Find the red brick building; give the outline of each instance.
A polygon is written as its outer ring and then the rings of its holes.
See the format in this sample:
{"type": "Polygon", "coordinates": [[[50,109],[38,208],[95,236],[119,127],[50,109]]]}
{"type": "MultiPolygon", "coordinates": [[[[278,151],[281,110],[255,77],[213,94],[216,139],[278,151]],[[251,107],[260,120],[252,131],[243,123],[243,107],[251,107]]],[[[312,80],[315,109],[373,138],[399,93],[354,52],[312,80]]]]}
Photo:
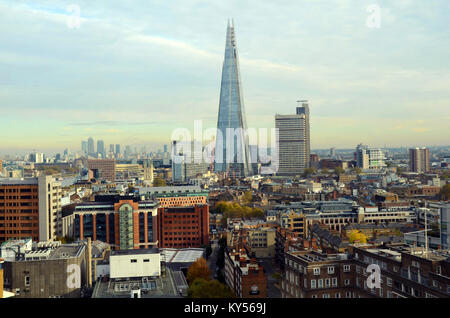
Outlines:
{"type": "Polygon", "coordinates": [[[164,207],[158,208],[158,239],[160,248],[170,248],[202,247],[209,244],[209,206],[206,204],[198,204],[200,205],[188,206],[164,207]]]}
{"type": "Polygon", "coordinates": [[[267,298],[267,275],[265,274],[262,266],[258,265],[255,258],[249,256],[248,250],[238,245],[232,248],[227,248],[225,255],[225,279],[226,283],[235,293],[238,298],[267,298]]]}

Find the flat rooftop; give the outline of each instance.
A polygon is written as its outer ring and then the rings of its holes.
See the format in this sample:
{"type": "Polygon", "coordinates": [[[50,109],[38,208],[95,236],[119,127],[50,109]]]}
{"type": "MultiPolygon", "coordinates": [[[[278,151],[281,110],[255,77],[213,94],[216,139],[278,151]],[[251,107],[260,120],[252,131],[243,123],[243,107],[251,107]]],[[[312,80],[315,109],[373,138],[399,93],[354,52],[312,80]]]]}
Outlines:
{"type": "Polygon", "coordinates": [[[159,249],[155,248],[150,248],[148,249],[140,249],[120,250],[115,250],[111,251],[111,256],[122,255],[138,255],[153,254],[157,254],[160,252],[159,249]]]}
{"type": "Polygon", "coordinates": [[[179,298],[183,297],[179,293],[178,289],[179,285],[177,284],[184,285],[178,274],[174,274],[174,272],[168,268],[166,268],[165,274],[155,278],[129,279],[102,281],[96,281],[92,297],[93,298],[131,298],[131,291],[136,290],[141,290],[141,298],[179,298]]]}

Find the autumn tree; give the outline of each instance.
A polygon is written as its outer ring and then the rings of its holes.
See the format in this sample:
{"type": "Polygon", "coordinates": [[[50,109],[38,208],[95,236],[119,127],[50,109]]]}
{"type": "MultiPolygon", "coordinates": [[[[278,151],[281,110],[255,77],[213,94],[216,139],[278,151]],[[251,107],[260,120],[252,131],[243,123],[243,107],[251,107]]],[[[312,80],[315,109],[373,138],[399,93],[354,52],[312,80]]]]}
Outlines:
{"type": "Polygon", "coordinates": [[[440,193],[441,194],[441,198],[445,201],[445,200],[449,200],[450,198],[450,184],[445,184],[440,193]]]}
{"type": "Polygon", "coordinates": [[[159,187],[166,186],[166,181],[160,177],[156,177],[153,182],[153,187],[159,187]]]}
{"type": "Polygon", "coordinates": [[[235,296],[228,286],[216,280],[206,280],[202,278],[198,278],[188,287],[188,297],[193,298],[235,298],[235,296]]]}
{"type": "Polygon", "coordinates": [[[308,168],[304,169],[303,176],[304,177],[308,177],[316,172],[316,169],[311,167],[312,168],[308,168]]]}
{"type": "Polygon", "coordinates": [[[201,278],[205,280],[210,280],[211,278],[211,273],[209,269],[205,259],[202,257],[198,259],[193,263],[191,265],[188,269],[187,274],[187,279],[189,284],[192,284],[197,278],[201,278]]]}
{"type": "Polygon", "coordinates": [[[321,171],[322,174],[328,175],[329,174],[329,170],[327,168],[323,168],[321,171]]]}
{"type": "Polygon", "coordinates": [[[251,203],[253,198],[253,194],[252,191],[247,191],[246,193],[245,191],[244,197],[244,201],[246,204],[250,204],[251,203]]]}
{"type": "Polygon", "coordinates": [[[347,235],[348,238],[350,243],[367,243],[367,238],[361,231],[357,230],[351,230],[347,235]]]}

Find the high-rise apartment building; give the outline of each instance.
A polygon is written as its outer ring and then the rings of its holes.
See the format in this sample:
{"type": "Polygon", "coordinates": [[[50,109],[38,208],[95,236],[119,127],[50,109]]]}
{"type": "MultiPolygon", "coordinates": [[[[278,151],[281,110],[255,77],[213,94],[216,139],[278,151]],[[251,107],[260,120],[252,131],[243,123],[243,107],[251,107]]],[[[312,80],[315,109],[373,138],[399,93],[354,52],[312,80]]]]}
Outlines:
{"type": "Polygon", "coordinates": [[[430,169],[430,154],[429,149],[425,148],[411,148],[413,149],[409,149],[409,168],[411,172],[415,172],[420,173],[428,172],[430,169]]]}
{"type": "Polygon", "coordinates": [[[19,239],[31,237],[35,241],[49,241],[54,240],[61,231],[61,184],[50,176],[41,176],[36,178],[18,179],[0,179],[0,242],[12,239],[19,239]]]}
{"type": "Polygon", "coordinates": [[[120,144],[116,144],[115,147],[115,154],[118,155],[121,153],[120,146],[120,144]]]}
{"type": "Polygon", "coordinates": [[[215,153],[215,171],[225,173],[231,177],[237,177],[248,176],[253,174],[249,149],[249,142],[247,134],[246,136],[247,127],[239,66],[239,61],[236,43],[234,26],[228,23],[225,52],[225,56],[223,65],[219,108],[217,130],[215,153]]]}
{"type": "Polygon", "coordinates": [[[282,175],[298,175],[303,173],[304,169],[308,168],[310,164],[310,152],[309,129],[309,109],[308,104],[304,103],[302,107],[297,107],[297,114],[293,115],[275,115],[275,126],[277,130],[278,163],[278,170],[277,174],[282,175]]]}

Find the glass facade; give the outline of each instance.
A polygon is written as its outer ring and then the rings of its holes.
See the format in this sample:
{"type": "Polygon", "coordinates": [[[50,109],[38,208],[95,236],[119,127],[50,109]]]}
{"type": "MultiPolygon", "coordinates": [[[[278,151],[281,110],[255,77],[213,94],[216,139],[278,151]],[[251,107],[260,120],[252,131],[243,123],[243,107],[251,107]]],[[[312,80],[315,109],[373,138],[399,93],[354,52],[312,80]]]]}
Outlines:
{"type": "Polygon", "coordinates": [[[234,26],[228,24],[226,41],[225,56],[223,65],[219,109],[215,153],[215,172],[226,172],[228,175],[237,177],[253,175],[248,143],[248,136],[246,136],[247,126],[245,116],[245,112],[239,67],[239,63],[234,30],[234,26]]]}
{"type": "Polygon", "coordinates": [[[103,214],[96,214],[96,240],[103,241],[101,242],[105,242],[107,241],[106,238],[106,215],[102,213],[103,214]]]}

